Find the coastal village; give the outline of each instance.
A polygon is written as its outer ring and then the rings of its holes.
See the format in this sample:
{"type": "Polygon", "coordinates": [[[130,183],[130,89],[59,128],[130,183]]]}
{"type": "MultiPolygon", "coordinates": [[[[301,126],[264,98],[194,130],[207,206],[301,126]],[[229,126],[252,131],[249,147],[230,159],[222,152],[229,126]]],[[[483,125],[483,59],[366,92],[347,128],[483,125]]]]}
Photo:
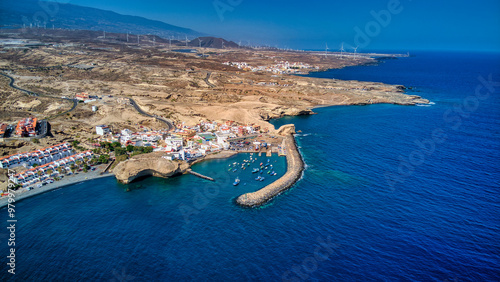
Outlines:
{"type": "MultiPolygon", "coordinates": [[[[110,155],[100,149],[113,148],[112,157],[112,162],[118,162],[126,160],[129,156],[126,152],[164,152],[164,158],[171,161],[178,160],[192,162],[211,154],[216,154],[223,151],[246,152],[263,152],[269,156],[272,152],[284,155],[282,138],[268,135],[269,130],[254,124],[247,124],[243,125],[232,121],[219,122],[215,121],[202,121],[194,126],[189,126],[183,123],[177,124],[173,130],[154,130],[145,128],[140,131],[134,132],[129,129],[124,129],[113,131],[108,125],[99,125],[95,127],[95,136],[85,148],[77,141],[72,142],[78,149],[67,142],[29,152],[24,152],[5,156],[0,158],[0,169],[15,169],[17,173],[9,178],[20,188],[31,190],[80,172],[84,173],[91,170],[96,170],[95,165],[109,162],[110,155]]],[[[31,117],[19,121],[16,130],[27,123],[32,128],[37,128],[36,119],[31,117]]],[[[22,134],[17,136],[33,136],[38,135],[34,130],[31,135],[22,134]]]]}
{"type": "Polygon", "coordinates": [[[287,61],[279,61],[272,65],[266,65],[254,67],[245,62],[226,62],[222,64],[236,67],[239,69],[247,71],[256,72],[262,71],[266,72],[270,72],[274,74],[308,74],[303,70],[309,70],[307,71],[315,70],[319,70],[319,66],[312,66],[306,63],[298,62],[290,63],[287,61]]]}

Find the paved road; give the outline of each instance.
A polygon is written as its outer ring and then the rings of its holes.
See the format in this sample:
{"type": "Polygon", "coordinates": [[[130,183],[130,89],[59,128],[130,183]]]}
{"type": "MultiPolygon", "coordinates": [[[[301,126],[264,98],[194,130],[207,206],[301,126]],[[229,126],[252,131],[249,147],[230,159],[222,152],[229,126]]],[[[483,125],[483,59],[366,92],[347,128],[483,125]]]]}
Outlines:
{"type": "Polygon", "coordinates": [[[133,99],[129,98],[130,102],[135,109],[141,114],[146,116],[154,118],[164,123],[168,126],[168,129],[169,131],[175,129],[175,127],[171,121],[167,119],[156,115],[152,115],[147,113],[143,111],[133,99]]]}
{"type": "Polygon", "coordinates": [[[39,94],[23,89],[20,88],[14,85],[15,81],[16,80],[12,77],[6,74],[0,72],[0,75],[2,75],[10,79],[9,87],[10,85],[10,87],[21,91],[26,93],[31,96],[40,96],[39,94]]]}
{"type": "Polygon", "coordinates": [[[208,72],[206,78],[204,80],[208,86],[213,88],[217,86],[215,85],[210,82],[209,81],[210,75],[211,77],[211,72],[208,72]]]}
{"type": "Polygon", "coordinates": [[[56,99],[60,99],[69,101],[73,102],[73,107],[69,110],[51,117],[52,118],[65,114],[74,110],[77,106],[78,102],[76,99],[64,98],[53,97],[37,93],[24,89],[18,87],[14,85],[15,81],[15,78],[1,72],[0,71],[0,75],[2,75],[10,79],[9,87],[10,85],[10,87],[15,89],[26,93],[31,96],[39,97],[41,96],[56,99]]]}

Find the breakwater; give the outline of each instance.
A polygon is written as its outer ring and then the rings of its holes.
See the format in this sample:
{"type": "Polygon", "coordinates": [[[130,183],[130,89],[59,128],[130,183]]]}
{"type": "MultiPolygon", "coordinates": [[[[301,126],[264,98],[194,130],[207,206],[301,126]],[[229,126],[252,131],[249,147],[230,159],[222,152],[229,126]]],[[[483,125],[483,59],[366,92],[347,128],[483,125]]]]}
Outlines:
{"type": "Polygon", "coordinates": [[[256,207],[264,204],[289,188],[299,180],[304,169],[304,163],[297,147],[293,134],[295,132],[291,132],[286,136],[284,141],[287,161],[287,172],[279,179],[256,192],[243,194],[236,199],[236,202],[240,205],[246,207],[256,207]]]}

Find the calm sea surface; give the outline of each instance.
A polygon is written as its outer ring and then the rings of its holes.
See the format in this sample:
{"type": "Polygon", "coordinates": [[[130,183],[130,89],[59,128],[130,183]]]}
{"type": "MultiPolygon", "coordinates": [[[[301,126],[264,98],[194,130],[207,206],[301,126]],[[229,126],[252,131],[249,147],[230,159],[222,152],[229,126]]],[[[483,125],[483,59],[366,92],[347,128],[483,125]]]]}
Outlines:
{"type": "MultiPolygon", "coordinates": [[[[7,274],[7,230],[0,231],[0,253],[3,258],[0,267],[0,281],[186,281],[247,281],[299,280],[327,281],[500,281],[500,165],[500,86],[483,86],[487,80],[500,81],[500,58],[499,54],[431,53],[416,53],[414,57],[383,61],[379,66],[354,67],[313,74],[318,77],[384,82],[412,87],[409,93],[423,96],[435,104],[430,106],[377,105],[321,108],[315,110],[319,115],[303,117],[288,117],[272,122],[277,126],[293,122],[302,133],[296,137],[307,166],[303,178],[290,190],[262,208],[247,209],[236,206],[233,201],[240,194],[258,189],[285,173],[286,159],[275,156],[269,159],[279,176],[266,176],[265,182],[255,182],[251,169],[269,158],[263,156],[245,170],[228,171],[234,162],[242,163],[250,155],[242,154],[226,160],[215,160],[195,165],[193,170],[215,178],[217,182],[210,182],[188,175],[167,180],[149,178],[128,186],[117,184],[113,178],[100,179],[64,188],[16,203],[16,275],[7,274]],[[242,181],[238,187],[231,185],[237,175],[242,181]]],[[[1,226],[6,226],[7,210],[1,209],[0,217],[1,226]]]]}

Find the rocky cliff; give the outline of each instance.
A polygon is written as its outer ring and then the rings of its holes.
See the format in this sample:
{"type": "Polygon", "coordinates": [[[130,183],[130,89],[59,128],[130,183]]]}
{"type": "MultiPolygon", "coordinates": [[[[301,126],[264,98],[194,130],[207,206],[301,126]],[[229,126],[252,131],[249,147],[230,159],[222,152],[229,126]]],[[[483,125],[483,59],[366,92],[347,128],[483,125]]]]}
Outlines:
{"type": "Polygon", "coordinates": [[[313,114],[313,111],[304,107],[300,108],[294,107],[287,108],[289,107],[278,106],[280,107],[270,108],[264,108],[260,110],[259,114],[262,119],[268,121],[272,119],[280,118],[284,116],[290,116],[309,115],[313,114]]]}
{"type": "Polygon", "coordinates": [[[153,153],[149,154],[139,155],[117,165],[113,170],[117,180],[125,184],[127,184],[138,178],[145,176],[153,176],[166,178],[185,173],[189,166],[187,163],[182,161],[170,161],[164,158],[163,159],[164,153],[153,153]]]}

